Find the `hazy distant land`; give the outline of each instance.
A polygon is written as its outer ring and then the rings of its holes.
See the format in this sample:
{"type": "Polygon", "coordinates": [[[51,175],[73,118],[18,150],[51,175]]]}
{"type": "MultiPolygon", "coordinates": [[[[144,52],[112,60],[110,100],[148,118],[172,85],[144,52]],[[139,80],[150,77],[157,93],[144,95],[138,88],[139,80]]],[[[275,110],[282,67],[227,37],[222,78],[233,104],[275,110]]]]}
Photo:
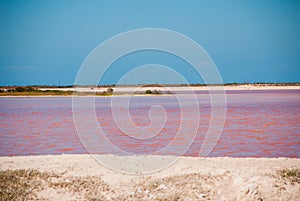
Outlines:
{"type": "Polygon", "coordinates": [[[219,89],[230,90],[283,90],[300,89],[300,83],[233,83],[228,83],[223,85],[219,84],[213,84],[209,85],[201,84],[193,84],[189,85],[185,84],[161,84],[127,85],[119,85],[85,86],[49,86],[45,85],[23,86],[4,86],[0,87],[0,96],[99,96],[122,95],[127,95],[131,94],[138,95],[151,95],[174,94],[179,94],[183,92],[190,91],[212,90],[214,89],[221,90],[219,89]]]}

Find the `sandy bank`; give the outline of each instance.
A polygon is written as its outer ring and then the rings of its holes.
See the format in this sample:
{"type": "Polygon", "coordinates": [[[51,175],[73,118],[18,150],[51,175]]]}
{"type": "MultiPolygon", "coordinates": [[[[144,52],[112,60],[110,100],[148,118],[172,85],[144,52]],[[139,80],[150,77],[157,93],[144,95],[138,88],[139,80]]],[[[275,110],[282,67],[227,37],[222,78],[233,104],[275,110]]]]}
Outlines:
{"type": "MultiPolygon", "coordinates": [[[[280,158],[275,159],[271,158],[203,158],[181,157],[171,166],[155,173],[146,175],[142,174],[132,175],[114,171],[105,167],[88,155],[51,155],[47,156],[0,157],[1,171],[10,170],[25,169],[33,169],[43,172],[40,174],[29,173],[26,178],[32,186],[31,193],[36,195],[31,199],[58,200],[98,200],[131,200],[298,200],[300,196],[300,177],[299,173],[300,165],[300,159],[280,158]],[[33,188],[36,181],[41,181],[37,188],[33,188]],[[30,175],[38,175],[36,179],[32,179],[30,175]]],[[[129,163],[138,158],[138,156],[126,157],[126,162],[129,163]]],[[[108,154],[101,157],[111,157],[108,154]]],[[[165,160],[169,157],[163,157],[165,160]]]]}
{"type": "MultiPolygon", "coordinates": [[[[250,91],[248,92],[254,91],[261,90],[259,91],[268,90],[300,90],[300,86],[292,85],[288,86],[262,85],[255,85],[249,84],[251,85],[219,86],[213,86],[209,87],[203,86],[193,86],[189,87],[185,86],[179,87],[143,87],[139,86],[133,87],[122,87],[124,86],[113,87],[113,96],[150,96],[144,93],[148,90],[153,91],[157,91],[161,94],[150,94],[152,97],[157,95],[162,96],[168,96],[174,94],[183,94],[190,93],[193,91],[203,91],[214,90],[221,91],[219,90],[232,91],[238,91],[236,90],[245,91],[250,91]]],[[[107,88],[101,87],[96,88],[84,87],[79,87],[73,88],[39,88],[39,90],[46,91],[58,91],[67,92],[71,91],[71,94],[60,95],[42,94],[44,95],[34,94],[25,95],[21,94],[8,95],[2,94],[0,97],[60,97],[71,97],[75,96],[77,97],[84,96],[82,97],[90,96],[94,96],[90,94],[106,92],[107,88]],[[72,91],[76,93],[72,94],[72,91]]],[[[110,95],[106,96],[107,95],[97,95],[97,97],[110,97],[110,95]]]]}
{"type": "MultiPolygon", "coordinates": [[[[147,90],[152,90],[169,91],[173,92],[192,91],[204,91],[208,90],[208,87],[204,86],[193,86],[189,87],[185,86],[179,87],[138,87],[140,86],[132,87],[124,87],[120,86],[118,87],[113,87],[114,93],[127,93],[140,92],[144,92],[147,90]]],[[[225,87],[218,86],[214,87],[212,85],[211,89],[215,88],[215,89],[234,90],[291,90],[300,89],[300,86],[296,86],[292,85],[288,86],[278,86],[272,85],[268,86],[260,85],[256,85],[248,84],[250,85],[223,86],[225,87]]],[[[76,87],[78,88],[42,88],[39,90],[53,90],[68,91],[87,92],[102,92],[107,90],[107,88],[100,87],[96,88],[80,87],[76,87]]]]}

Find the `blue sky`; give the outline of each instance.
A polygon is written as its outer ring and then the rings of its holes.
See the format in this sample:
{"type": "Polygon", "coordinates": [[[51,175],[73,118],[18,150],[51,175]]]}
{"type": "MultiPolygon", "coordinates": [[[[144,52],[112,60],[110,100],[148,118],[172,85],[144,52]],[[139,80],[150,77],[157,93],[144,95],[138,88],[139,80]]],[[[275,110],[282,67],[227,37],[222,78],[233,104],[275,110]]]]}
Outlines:
{"type": "MultiPolygon", "coordinates": [[[[106,40],[115,35],[130,30],[144,28],[163,28],[179,32],[191,38],[204,48],[214,61],[225,83],[230,82],[300,82],[300,1],[255,1],[209,1],[193,0],[185,1],[133,0],[125,1],[105,0],[93,1],[49,0],[41,1],[37,0],[17,1],[10,0],[6,1],[0,0],[0,85],[32,85],[36,84],[57,85],[68,85],[73,84],[79,69],[84,60],[93,49],[106,40]]],[[[196,74],[186,62],[167,54],[153,51],[147,51],[126,56],[112,65],[103,78],[100,84],[112,84],[117,82],[125,73],[138,66],[155,63],[170,67],[179,73],[190,83],[199,83],[203,82],[200,76],[196,74]]],[[[154,68],[156,72],[140,74],[139,79],[128,79],[129,84],[146,82],[161,83],[167,83],[180,82],[176,77],[154,68]],[[154,79],[149,79],[150,74],[154,79]]]]}

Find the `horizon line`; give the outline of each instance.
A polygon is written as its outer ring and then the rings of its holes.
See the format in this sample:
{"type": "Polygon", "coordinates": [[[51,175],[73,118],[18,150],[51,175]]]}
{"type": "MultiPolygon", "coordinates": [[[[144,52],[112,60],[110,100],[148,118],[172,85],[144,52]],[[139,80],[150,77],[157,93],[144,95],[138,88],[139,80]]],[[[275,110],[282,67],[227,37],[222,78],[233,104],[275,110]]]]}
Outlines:
{"type": "Polygon", "coordinates": [[[92,85],[88,84],[76,85],[54,85],[56,84],[50,85],[44,84],[24,85],[0,85],[0,87],[17,87],[21,86],[26,87],[32,86],[30,87],[55,87],[59,88],[78,87],[118,87],[116,86],[123,87],[135,86],[152,87],[162,87],[164,86],[173,87],[196,86],[217,86],[244,85],[267,85],[286,86],[290,85],[295,86],[299,86],[300,82],[227,82],[229,83],[225,83],[219,84],[221,83],[205,84],[201,83],[187,84],[182,83],[164,84],[154,83],[148,84],[150,83],[140,84],[110,84],[92,85]]]}

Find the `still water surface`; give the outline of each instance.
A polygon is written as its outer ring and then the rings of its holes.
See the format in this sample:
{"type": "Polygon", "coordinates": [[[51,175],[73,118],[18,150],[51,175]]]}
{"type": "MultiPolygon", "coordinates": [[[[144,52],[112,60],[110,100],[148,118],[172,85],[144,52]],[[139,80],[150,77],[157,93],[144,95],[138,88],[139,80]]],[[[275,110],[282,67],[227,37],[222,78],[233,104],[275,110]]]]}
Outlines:
{"type": "MultiPolygon", "coordinates": [[[[273,90],[271,91],[227,91],[227,114],[224,129],[218,142],[209,156],[254,157],[300,157],[300,90],[273,90]]],[[[1,97],[0,102],[0,156],[55,154],[76,154],[87,153],[78,136],[74,123],[72,112],[72,97],[1,97]]],[[[150,140],[140,140],[129,137],[121,131],[114,121],[110,107],[111,97],[97,97],[95,103],[97,120],[108,140],[114,145],[130,153],[139,154],[150,154],[162,148],[172,141],[178,131],[181,120],[181,111],[175,96],[136,96],[131,99],[130,106],[130,113],[133,123],[138,126],[145,127],[150,123],[149,110],[153,105],[160,105],[165,109],[167,120],[163,128],[159,134],[150,140]]],[[[198,91],[197,96],[199,103],[199,111],[201,118],[198,131],[193,143],[184,155],[193,156],[198,156],[203,140],[209,125],[211,114],[210,100],[208,94],[198,91]]],[[[93,143],[95,153],[109,153],[107,148],[101,146],[101,142],[93,139],[96,135],[89,135],[89,142],[93,143]]],[[[165,154],[176,155],[176,149],[165,154]]],[[[178,147],[182,146],[178,140],[178,147]]],[[[90,130],[87,125],[86,131],[90,130]]]]}

